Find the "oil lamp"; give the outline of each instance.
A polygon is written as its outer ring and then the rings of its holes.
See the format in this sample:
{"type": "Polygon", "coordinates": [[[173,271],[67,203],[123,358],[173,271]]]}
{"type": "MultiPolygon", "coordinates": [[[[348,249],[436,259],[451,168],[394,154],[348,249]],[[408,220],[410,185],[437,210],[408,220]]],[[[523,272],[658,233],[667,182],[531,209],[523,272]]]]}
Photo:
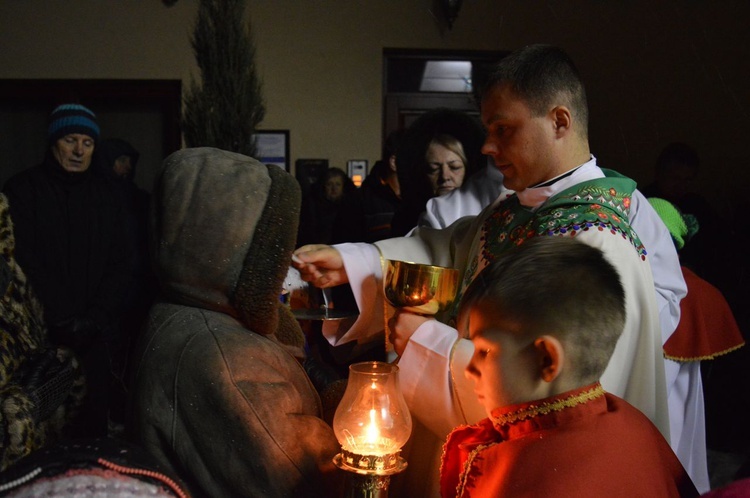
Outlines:
{"type": "Polygon", "coordinates": [[[391,475],[404,471],[408,463],[400,456],[401,449],[410,437],[412,426],[411,417],[399,387],[398,374],[399,368],[395,364],[373,361],[352,364],[349,368],[347,388],[334,416],[333,429],[343,450],[333,458],[336,466],[348,472],[346,497],[386,498],[391,475]]]}

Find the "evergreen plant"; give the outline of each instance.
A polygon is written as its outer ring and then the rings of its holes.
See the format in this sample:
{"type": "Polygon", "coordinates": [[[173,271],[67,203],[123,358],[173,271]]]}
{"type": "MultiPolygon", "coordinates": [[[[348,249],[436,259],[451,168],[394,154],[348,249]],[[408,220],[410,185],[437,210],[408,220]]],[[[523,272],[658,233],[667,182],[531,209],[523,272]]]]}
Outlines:
{"type": "Polygon", "coordinates": [[[256,152],[252,138],[255,128],[264,118],[265,108],[262,92],[262,85],[256,72],[255,47],[251,34],[249,21],[245,23],[246,0],[200,0],[191,43],[201,74],[200,84],[194,77],[184,97],[181,125],[187,147],[209,146],[253,156],[256,152]]]}

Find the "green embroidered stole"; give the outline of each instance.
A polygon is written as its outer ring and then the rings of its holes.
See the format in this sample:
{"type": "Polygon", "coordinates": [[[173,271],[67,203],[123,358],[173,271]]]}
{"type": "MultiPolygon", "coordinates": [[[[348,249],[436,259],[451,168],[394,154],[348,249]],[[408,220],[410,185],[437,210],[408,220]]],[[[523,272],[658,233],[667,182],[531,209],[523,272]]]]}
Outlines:
{"type": "Polygon", "coordinates": [[[521,205],[516,194],[498,204],[482,224],[479,250],[465,272],[460,295],[481,270],[513,246],[519,245],[529,238],[541,235],[554,236],[572,236],[589,230],[608,231],[612,234],[619,234],[630,242],[638,252],[641,258],[645,260],[646,250],[635,232],[628,223],[631,197],[636,185],[634,181],[611,170],[604,170],[606,177],[588,180],[562,191],[551,197],[535,212],[521,205]]]}

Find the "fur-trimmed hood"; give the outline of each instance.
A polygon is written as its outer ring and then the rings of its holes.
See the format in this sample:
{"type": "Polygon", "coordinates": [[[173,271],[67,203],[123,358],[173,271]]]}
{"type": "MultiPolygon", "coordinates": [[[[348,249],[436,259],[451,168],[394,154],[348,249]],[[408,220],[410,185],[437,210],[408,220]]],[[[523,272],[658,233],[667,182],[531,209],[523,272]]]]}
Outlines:
{"type": "Polygon", "coordinates": [[[249,330],[264,335],[275,334],[278,328],[299,328],[288,310],[280,304],[279,298],[294,246],[298,223],[301,190],[295,179],[278,167],[265,165],[244,155],[207,147],[179,150],[166,159],[156,181],[151,214],[151,242],[153,263],[161,284],[164,299],[170,302],[226,313],[243,323],[249,330]]]}

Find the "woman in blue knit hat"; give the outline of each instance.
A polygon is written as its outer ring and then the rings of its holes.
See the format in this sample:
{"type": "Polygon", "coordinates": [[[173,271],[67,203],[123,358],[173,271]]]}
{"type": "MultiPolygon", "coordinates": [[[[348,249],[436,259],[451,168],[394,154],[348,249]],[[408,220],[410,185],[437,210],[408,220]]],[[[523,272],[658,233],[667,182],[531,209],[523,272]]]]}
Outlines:
{"type": "Polygon", "coordinates": [[[133,252],[132,238],[125,227],[123,207],[108,182],[90,168],[100,130],[93,112],[82,105],[71,103],[58,106],[51,114],[47,131],[48,147],[42,163],[19,173],[9,179],[3,189],[8,198],[17,241],[16,256],[43,304],[44,316],[52,338],[57,344],[71,347],[81,358],[87,378],[87,401],[73,433],[83,435],[106,435],[110,385],[113,380],[110,364],[115,364],[122,339],[119,335],[117,324],[131,276],[133,252]]]}

